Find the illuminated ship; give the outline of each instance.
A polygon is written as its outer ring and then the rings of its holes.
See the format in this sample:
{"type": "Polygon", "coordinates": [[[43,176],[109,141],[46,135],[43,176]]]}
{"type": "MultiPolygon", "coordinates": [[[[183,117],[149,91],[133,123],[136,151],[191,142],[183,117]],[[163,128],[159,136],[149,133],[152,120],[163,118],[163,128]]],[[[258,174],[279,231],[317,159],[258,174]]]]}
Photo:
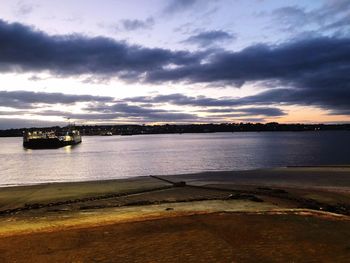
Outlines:
{"type": "Polygon", "coordinates": [[[23,147],[30,149],[51,149],[63,147],[69,145],[74,145],[78,144],[82,142],[81,136],[79,131],[70,127],[69,127],[68,131],[61,135],[57,134],[53,131],[46,132],[42,131],[37,131],[25,132],[23,136],[23,147]]]}

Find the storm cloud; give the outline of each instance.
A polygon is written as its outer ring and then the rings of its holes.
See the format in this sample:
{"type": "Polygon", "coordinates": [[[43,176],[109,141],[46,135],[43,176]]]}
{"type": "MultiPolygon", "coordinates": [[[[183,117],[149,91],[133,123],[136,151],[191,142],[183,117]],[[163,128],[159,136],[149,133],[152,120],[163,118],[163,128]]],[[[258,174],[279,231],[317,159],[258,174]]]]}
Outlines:
{"type": "Polygon", "coordinates": [[[210,107],[214,107],[237,106],[239,103],[238,99],[224,98],[219,99],[202,96],[188,96],[178,93],[173,94],[164,95],[148,96],[144,96],[128,98],[126,100],[131,102],[154,103],[167,103],[175,105],[184,106],[191,106],[210,107]]]}
{"type": "MultiPolygon", "coordinates": [[[[248,82],[260,82],[268,90],[255,95],[236,99],[215,99],[203,97],[190,98],[182,94],[160,95],[150,99],[144,98],[144,104],[155,100],[167,102],[178,105],[217,106],[273,105],[313,105],[327,110],[332,114],[348,114],[350,110],[350,38],[328,37],[322,37],[296,40],[275,45],[257,44],[235,52],[220,49],[204,52],[176,51],[157,48],[147,48],[128,44],[124,42],[102,37],[91,38],[79,35],[71,35],[51,36],[18,23],[8,23],[0,20],[0,72],[35,72],[48,71],[54,74],[72,75],[87,74],[95,76],[114,76],[131,81],[139,81],[151,84],[163,84],[168,82],[189,84],[196,83],[202,83],[214,87],[219,84],[237,88],[248,82]]],[[[29,93],[18,100],[5,97],[10,95],[5,92],[0,95],[2,106],[10,104],[15,105],[30,105],[35,102],[29,93]]],[[[54,101],[58,99],[53,96],[45,99],[54,101]]],[[[84,101],[96,100],[86,97],[84,101]]],[[[70,99],[74,101],[79,98],[75,97],[70,99]]],[[[137,101],[137,97],[129,100],[137,101]]]]}
{"type": "Polygon", "coordinates": [[[178,121],[190,119],[194,120],[198,119],[198,116],[194,114],[165,110],[157,108],[148,107],[144,107],[137,105],[131,105],[127,103],[123,102],[119,102],[111,105],[104,105],[106,104],[98,105],[94,105],[89,107],[85,109],[93,113],[97,112],[101,114],[119,114],[119,117],[136,118],[146,121],[173,121],[177,120],[178,121]]]}
{"type": "Polygon", "coordinates": [[[250,100],[269,104],[272,100],[275,103],[300,104],[305,105],[309,104],[336,111],[350,108],[350,63],[350,38],[338,38],[324,37],[315,39],[303,40],[274,46],[260,45],[252,46],[237,52],[223,52],[212,55],[207,63],[195,64],[180,68],[152,71],[147,76],[147,81],[152,83],[169,81],[173,82],[204,83],[219,83],[240,86],[247,82],[264,81],[269,89],[268,96],[264,93],[255,97],[243,98],[241,103],[250,100]]]}
{"type": "Polygon", "coordinates": [[[230,115],[221,115],[221,117],[229,117],[236,116],[234,117],[247,116],[262,115],[268,117],[274,117],[286,115],[284,111],[276,107],[248,107],[242,108],[242,106],[246,106],[254,104],[262,104],[260,105],[268,104],[267,99],[262,96],[259,99],[259,95],[255,96],[245,97],[236,99],[234,98],[211,98],[203,96],[196,96],[198,97],[188,96],[178,93],[176,94],[163,95],[151,96],[143,96],[139,97],[127,98],[124,101],[139,103],[150,103],[150,105],[165,104],[165,103],[173,105],[182,106],[186,106],[197,107],[201,109],[197,112],[212,113],[219,113],[232,114],[230,115]]]}
{"type": "MultiPolygon", "coordinates": [[[[271,107],[248,107],[242,108],[236,107],[240,102],[234,99],[221,99],[209,98],[201,96],[197,97],[191,97],[180,94],[160,95],[152,97],[138,97],[121,99],[117,99],[110,97],[106,97],[86,95],[71,95],[59,93],[31,92],[25,91],[0,91],[0,105],[4,107],[10,107],[11,111],[0,111],[0,116],[16,118],[20,116],[43,116],[47,117],[51,116],[71,119],[80,122],[109,122],[113,121],[122,122],[142,122],[146,123],[163,122],[176,122],[180,123],[195,122],[209,122],[226,121],[233,118],[241,122],[245,118],[254,116],[269,117],[278,117],[287,114],[279,108],[271,107]],[[67,105],[71,105],[78,102],[88,102],[87,106],[79,113],[61,110],[48,109],[47,107],[58,104],[67,105]],[[177,110],[166,110],[158,107],[166,103],[178,106],[194,106],[195,108],[190,112],[184,112],[183,109],[177,110]]],[[[32,124],[24,124],[27,128],[31,125],[38,126],[39,123],[32,122],[32,124]]],[[[4,122],[13,125],[8,119],[4,119],[4,122]]]]}
{"type": "Polygon", "coordinates": [[[230,40],[234,40],[235,36],[227,32],[220,30],[214,30],[212,31],[207,31],[201,32],[195,35],[190,36],[190,37],[183,41],[183,43],[195,44],[200,46],[203,47],[207,47],[215,44],[224,42],[230,40]]]}
{"type": "Polygon", "coordinates": [[[334,38],[320,38],[305,40],[273,46],[260,44],[246,48],[238,52],[232,52],[224,51],[211,54],[208,58],[208,62],[204,63],[198,63],[179,68],[151,71],[147,77],[147,81],[151,82],[162,81],[187,81],[193,83],[203,83],[224,82],[228,83],[276,79],[291,82],[307,82],[324,75],[325,72],[331,78],[335,74],[344,76],[350,66],[350,39],[334,38]]]}
{"type": "Polygon", "coordinates": [[[170,64],[181,66],[196,63],[201,58],[199,54],[195,54],[185,51],[174,51],[158,48],[146,48],[103,37],[97,37],[91,38],[80,35],[70,35],[50,36],[43,32],[34,30],[30,27],[17,23],[10,23],[0,20],[0,71],[5,72],[26,72],[49,71],[53,74],[64,75],[93,74],[98,74],[112,76],[128,76],[132,75],[139,76],[148,71],[161,68],[170,64]]]}

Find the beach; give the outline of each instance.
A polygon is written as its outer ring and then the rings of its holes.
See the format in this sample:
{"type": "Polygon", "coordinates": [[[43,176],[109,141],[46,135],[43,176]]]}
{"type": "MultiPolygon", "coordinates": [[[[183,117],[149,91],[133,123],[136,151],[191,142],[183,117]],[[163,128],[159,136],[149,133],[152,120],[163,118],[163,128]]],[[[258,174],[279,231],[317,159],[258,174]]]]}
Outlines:
{"type": "Polygon", "coordinates": [[[55,183],[1,188],[0,195],[0,249],[2,262],[60,262],[64,261],[69,262],[256,262],[257,257],[262,262],[330,262],[346,262],[350,255],[350,166],[314,166],[312,167],[292,167],[243,171],[212,172],[166,176],[148,176],[116,180],[67,183],[55,183]]]}

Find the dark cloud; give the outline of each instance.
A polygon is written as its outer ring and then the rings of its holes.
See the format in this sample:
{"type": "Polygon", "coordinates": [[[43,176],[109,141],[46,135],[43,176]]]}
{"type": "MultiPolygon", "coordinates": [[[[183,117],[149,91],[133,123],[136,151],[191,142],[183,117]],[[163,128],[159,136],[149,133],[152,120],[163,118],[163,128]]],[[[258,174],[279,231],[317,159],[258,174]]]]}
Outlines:
{"type": "MultiPolygon", "coordinates": [[[[218,99],[201,96],[194,97],[181,94],[159,95],[151,97],[140,97],[128,98],[127,101],[142,103],[162,104],[166,103],[181,106],[187,106],[202,107],[206,108],[200,111],[205,112],[220,112],[224,113],[235,112],[246,113],[250,115],[280,116],[285,115],[285,112],[275,107],[261,107],[267,105],[293,105],[314,106],[328,110],[328,113],[334,115],[350,115],[350,107],[349,103],[350,99],[350,88],[345,88],[341,87],[338,89],[333,85],[334,90],[328,88],[326,83],[324,82],[325,88],[299,88],[275,88],[250,96],[239,98],[218,98],[218,99]],[[245,112],[236,107],[249,106],[253,105],[260,105],[260,107],[252,108],[248,108],[245,112]]],[[[322,83],[324,79],[318,80],[322,83]]]]}
{"type": "Polygon", "coordinates": [[[163,81],[184,81],[201,83],[220,82],[227,82],[225,83],[265,80],[270,79],[294,80],[298,78],[302,78],[309,79],[318,74],[322,75],[326,73],[331,76],[336,72],[338,73],[343,72],[344,67],[349,67],[350,49],[350,39],[332,38],[323,37],[325,38],[307,39],[300,41],[283,44],[276,46],[270,46],[262,44],[248,47],[238,52],[218,52],[209,56],[207,63],[198,63],[178,68],[157,70],[149,72],[146,80],[150,82],[163,81]]]}
{"type": "MultiPolygon", "coordinates": [[[[14,117],[18,116],[31,115],[32,117],[39,116],[68,118],[80,122],[90,121],[99,122],[146,122],[194,122],[200,119],[197,115],[188,113],[158,109],[127,104],[127,103],[122,102],[120,103],[116,103],[109,106],[102,103],[96,103],[85,109],[85,112],[81,113],[76,113],[67,111],[51,110],[31,111],[31,109],[16,111],[0,111],[0,117],[13,117],[10,119],[15,119],[14,117]]],[[[4,118],[6,120],[3,126],[4,128],[17,127],[27,127],[31,125],[24,122],[20,126],[20,119],[16,121],[16,125],[4,118]],[[13,124],[12,126],[7,124],[13,124]]],[[[36,126],[35,122],[29,122],[36,126]]]]}
{"type": "Polygon", "coordinates": [[[181,94],[177,93],[175,94],[163,95],[159,95],[151,97],[139,97],[127,98],[126,100],[131,102],[154,103],[167,103],[175,105],[184,106],[189,106],[210,107],[218,107],[235,106],[240,103],[235,99],[226,98],[218,99],[201,96],[194,97],[192,96],[188,96],[181,94]]]}
{"type": "MultiPolygon", "coordinates": [[[[150,103],[151,105],[168,103],[169,104],[180,106],[188,106],[199,107],[201,108],[200,112],[209,113],[217,113],[234,114],[235,117],[243,116],[262,115],[272,117],[282,116],[287,114],[282,110],[275,107],[261,107],[237,108],[240,106],[245,106],[255,104],[262,104],[260,105],[268,104],[265,99],[259,99],[258,96],[244,97],[239,99],[225,98],[210,98],[203,96],[191,97],[193,96],[186,96],[182,94],[171,94],[167,95],[159,95],[151,97],[138,97],[128,98],[124,100],[137,103],[150,103]]],[[[221,117],[225,116],[230,117],[227,115],[222,115],[221,117]]],[[[273,104],[279,104],[274,101],[273,104]]]]}
{"type": "Polygon", "coordinates": [[[20,110],[16,110],[14,111],[0,111],[0,116],[12,116],[17,115],[22,116],[20,115],[29,114],[27,113],[29,112],[20,110]]]}
{"type": "MultiPolygon", "coordinates": [[[[163,81],[198,83],[223,83],[227,85],[237,85],[250,81],[269,81],[281,89],[268,91],[276,98],[273,103],[303,104],[315,105],[333,111],[349,109],[350,93],[350,38],[336,38],[324,37],[312,39],[306,39],[276,46],[258,45],[249,47],[239,52],[224,52],[212,54],[207,63],[189,65],[185,67],[152,71],[147,76],[147,82],[165,82],[163,81]]],[[[267,97],[265,103],[270,103],[271,99],[267,97]]],[[[252,98],[242,98],[242,102],[252,98]]],[[[275,89],[270,84],[269,89],[275,89]]],[[[251,103],[257,103],[254,98],[251,103]]],[[[257,101],[262,97],[259,94],[257,101]]]]}
{"type": "MultiPolygon", "coordinates": [[[[105,107],[91,107],[89,113],[74,113],[48,110],[38,113],[39,115],[50,116],[69,117],[74,120],[79,121],[105,121],[152,122],[200,122],[213,121],[215,122],[234,118],[237,120],[241,120],[254,119],[249,117],[254,116],[273,117],[277,117],[285,115],[285,113],[279,109],[275,108],[263,108],[229,109],[214,109],[206,111],[204,110],[201,112],[210,113],[223,113],[221,114],[212,114],[205,117],[199,117],[198,115],[194,114],[158,109],[153,109],[152,109],[123,103],[105,107]]],[[[264,118],[254,118],[260,121],[264,118]]]]}
{"type": "MultiPolygon", "coordinates": [[[[181,105],[215,106],[280,105],[312,105],[328,110],[332,114],[342,114],[348,112],[350,108],[350,86],[350,38],[322,37],[296,40],[278,45],[254,45],[237,52],[233,52],[222,50],[215,50],[203,52],[173,51],[165,49],[149,48],[129,45],[125,43],[102,37],[90,38],[78,35],[56,36],[50,36],[17,23],[10,24],[0,20],[0,71],[27,71],[31,72],[50,71],[55,74],[89,74],[93,76],[117,76],[129,81],[141,81],[153,84],[166,82],[187,83],[205,83],[211,85],[223,84],[233,86],[240,86],[247,82],[260,82],[270,90],[253,96],[236,99],[215,99],[203,97],[190,98],[180,94],[160,95],[153,98],[143,98],[142,103],[150,103],[156,101],[181,105]]],[[[1,94],[2,104],[32,105],[24,99],[8,101],[1,94]]],[[[91,101],[88,97],[84,101],[91,101]]]]}
{"type": "Polygon", "coordinates": [[[250,108],[219,108],[209,109],[203,110],[203,112],[214,113],[225,113],[225,115],[220,115],[223,116],[233,116],[237,117],[244,116],[253,116],[262,115],[268,117],[276,117],[286,115],[286,113],[280,109],[279,108],[271,107],[254,107],[250,108]]]}
{"type": "Polygon", "coordinates": [[[329,114],[336,115],[350,115],[350,89],[348,85],[347,87],[338,89],[331,90],[327,88],[309,89],[294,89],[282,88],[270,90],[263,92],[253,96],[249,96],[241,98],[238,103],[241,105],[268,105],[272,104],[277,105],[294,105],[315,106],[329,111],[329,114]]]}
{"type": "Polygon", "coordinates": [[[173,14],[175,13],[184,11],[192,7],[197,3],[200,1],[198,0],[169,0],[168,3],[164,9],[163,12],[167,14],[173,14]]]}
{"type": "Polygon", "coordinates": [[[117,119],[123,117],[125,117],[125,114],[115,113],[74,113],[66,111],[48,110],[43,110],[45,111],[41,111],[36,115],[44,116],[48,116],[63,117],[81,121],[82,120],[97,120],[95,121],[104,120],[112,120],[117,119]]]}
{"type": "Polygon", "coordinates": [[[120,117],[131,118],[139,118],[145,121],[164,121],[185,120],[190,119],[194,120],[198,118],[196,115],[192,114],[185,113],[154,108],[147,107],[143,107],[136,105],[130,105],[127,103],[122,102],[109,105],[94,105],[85,109],[91,112],[102,112],[102,114],[119,114],[120,117]]]}
{"type": "Polygon", "coordinates": [[[278,108],[268,107],[233,108],[231,107],[242,103],[234,99],[219,99],[209,98],[202,96],[194,97],[186,96],[181,94],[161,95],[150,97],[140,97],[128,98],[117,101],[110,97],[105,97],[86,95],[72,95],[57,93],[31,92],[25,91],[0,91],[0,105],[14,109],[23,109],[14,111],[0,111],[0,115],[5,117],[31,115],[32,117],[39,116],[43,116],[68,117],[77,121],[107,121],[162,122],[196,122],[217,121],[221,119],[235,118],[238,119],[249,116],[255,116],[276,117],[286,114],[278,108]],[[89,102],[89,106],[83,109],[84,113],[75,113],[67,111],[55,110],[47,110],[35,111],[43,106],[45,107],[56,104],[63,104],[67,105],[76,103],[77,102],[89,102]],[[159,104],[163,104],[168,103],[174,105],[202,107],[196,111],[212,114],[206,117],[200,117],[195,113],[189,113],[173,110],[166,110],[159,108],[159,104]]]}
{"type": "Polygon", "coordinates": [[[131,19],[127,19],[121,20],[121,24],[124,30],[131,31],[142,29],[151,29],[154,25],[154,19],[151,17],[150,17],[145,20],[131,19]]]}
{"type": "MultiPolygon", "coordinates": [[[[217,113],[219,112],[224,113],[233,113],[233,112],[244,115],[255,115],[276,116],[280,116],[285,115],[285,112],[278,108],[272,107],[261,107],[239,108],[234,108],[232,107],[245,106],[255,104],[267,104],[270,102],[265,102],[264,99],[260,99],[256,96],[245,97],[237,99],[227,98],[210,98],[203,96],[192,97],[177,93],[178,94],[160,95],[149,97],[137,97],[124,99],[131,102],[158,104],[156,103],[168,103],[173,105],[184,106],[189,106],[205,108],[200,112],[217,113]]],[[[274,102],[275,105],[279,103],[274,102]]]]}
{"type": "Polygon", "coordinates": [[[324,26],[324,29],[328,30],[329,29],[347,28],[349,33],[350,25],[350,13],[349,15],[344,17],[340,19],[330,23],[324,26]]]}
{"type": "Polygon", "coordinates": [[[185,43],[194,44],[198,45],[202,47],[207,47],[217,43],[221,43],[230,40],[234,40],[235,36],[227,32],[220,30],[214,30],[210,31],[205,31],[192,36],[183,41],[185,43]]]}
{"type": "Polygon", "coordinates": [[[201,54],[195,54],[185,51],[180,51],[174,52],[169,50],[158,48],[145,48],[138,46],[129,45],[124,42],[119,42],[109,38],[100,37],[90,38],[79,35],[50,36],[44,33],[18,23],[8,23],[0,20],[0,71],[5,72],[11,71],[20,72],[27,71],[32,72],[45,71],[49,71],[53,74],[69,75],[88,74],[98,74],[110,76],[139,76],[148,71],[158,69],[171,64],[181,66],[198,62],[201,58],[201,54]]]}
{"type": "Polygon", "coordinates": [[[37,104],[73,104],[77,102],[110,102],[114,100],[112,97],[101,96],[83,95],[74,95],[59,93],[32,92],[30,91],[0,91],[0,106],[4,107],[19,108],[24,108],[22,109],[31,108],[35,108],[37,104]]]}

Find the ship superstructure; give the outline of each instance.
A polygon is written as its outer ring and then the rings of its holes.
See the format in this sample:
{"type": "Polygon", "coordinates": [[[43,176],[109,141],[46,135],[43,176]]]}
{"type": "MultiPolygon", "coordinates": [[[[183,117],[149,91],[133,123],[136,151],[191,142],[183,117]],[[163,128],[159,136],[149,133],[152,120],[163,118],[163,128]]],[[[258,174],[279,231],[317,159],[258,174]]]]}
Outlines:
{"type": "Polygon", "coordinates": [[[68,127],[68,130],[63,133],[59,134],[54,131],[29,131],[24,133],[23,138],[23,147],[31,149],[50,149],[63,147],[69,145],[74,145],[78,144],[82,142],[81,136],[79,130],[77,130],[72,127],[68,127]]]}

